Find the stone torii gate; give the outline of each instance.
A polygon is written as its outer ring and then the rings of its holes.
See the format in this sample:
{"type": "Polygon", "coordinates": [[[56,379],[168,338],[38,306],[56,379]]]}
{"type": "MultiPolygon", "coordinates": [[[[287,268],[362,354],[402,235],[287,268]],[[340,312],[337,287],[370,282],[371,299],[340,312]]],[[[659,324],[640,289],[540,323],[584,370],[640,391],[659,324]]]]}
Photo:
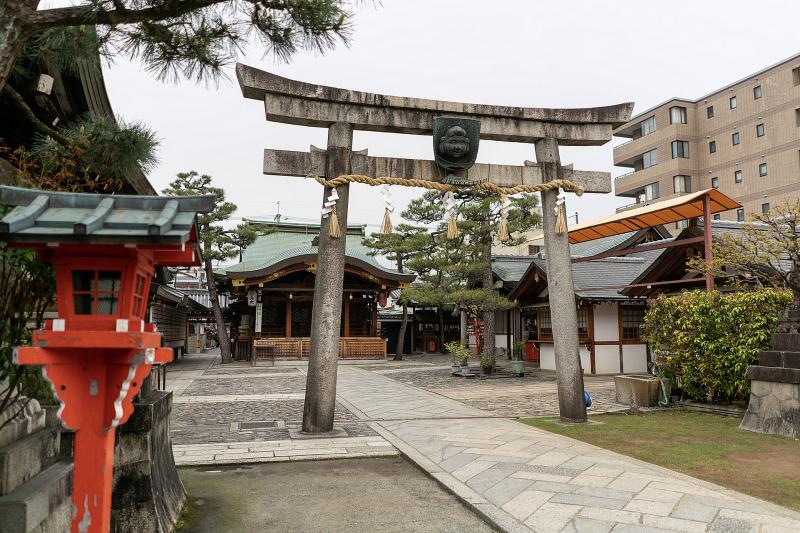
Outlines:
{"type": "MultiPolygon", "coordinates": [[[[565,178],[584,188],[585,192],[606,193],[611,191],[611,173],[573,170],[571,166],[560,166],[559,146],[601,146],[611,139],[613,128],[629,120],[634,103],[594,108],[572,109],[527,108],[472,104],[381,95],[299,82],[238,63],[237,77],[244,97],[264,102],[267,121],[328,129],[327,150],[311,147],[310,153],[265,149],[263,173],[271,175],[298,176],[313,174],[329,179],[355,174],[441,181],[441,173],[435,161],[368,156],[367,151],[352,151],[353,130],[424,135],[432,135],[435,117],[444,115],[479,120],[481,139],[534,144],[536,163],[526,161],[522,166],[476,164],[465,173],[468,180],[485,180],[498,186],[535,185],[565,178]]],[[[311,344],[302,430],[311,434],[333,430],[345,247],[345,239],[331,237],[322,230],[320,234],[312,316],[311,344]]],[[[586,418],[579,354],[577,315],[567,232],[557,233],[555,212],[558,189],[542,190],[543,224],[548,277],[548,290],[552,316],[560,414],[563,421],[584,422],[586,418]]],[[[346,227],[349,184],[338,186],[337,216],[341,227],[346,227]]],[[[326,186],[322,202],[328,197],[331,188],[326,186]]]]}

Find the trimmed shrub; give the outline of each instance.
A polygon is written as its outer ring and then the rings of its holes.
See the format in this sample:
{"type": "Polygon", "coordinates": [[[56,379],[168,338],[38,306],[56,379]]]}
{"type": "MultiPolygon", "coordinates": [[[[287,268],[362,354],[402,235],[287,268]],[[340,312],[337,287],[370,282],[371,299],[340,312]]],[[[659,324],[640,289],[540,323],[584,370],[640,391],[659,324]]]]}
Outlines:
{"type": "Polygon", "coordinates": [[[650,302],[644,323],[644,336],[658,366],[669,374],[680,376],[684,393],[693,400],[737,402],[749,398],[749,381],[746,376],[747,365],[757,364],[759,352],[769,348],[770,339],[785,308],[792,300],[791,292],[772,289],[761,289],[752,291],[724,295],[718,292],[692,291],[669,297],[661,296],[650,302]]]}

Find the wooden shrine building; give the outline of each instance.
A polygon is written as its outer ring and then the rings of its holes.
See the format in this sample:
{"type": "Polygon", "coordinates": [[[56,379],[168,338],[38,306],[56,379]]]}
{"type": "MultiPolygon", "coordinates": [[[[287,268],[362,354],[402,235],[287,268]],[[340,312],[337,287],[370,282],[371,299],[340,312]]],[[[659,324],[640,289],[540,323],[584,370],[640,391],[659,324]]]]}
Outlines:
{"type": "MultiPolygon", "coordinates": [[[[264,230],[254,243],[243,251],[241,263],[224,269],[234,300],[229,309],[237,359],[248,359],[254,353],[280,359],[305,359],[309,357],[314,285],[317,266],[319,224],[251,221],[264,230]]],[[[406,286],[414,279],[413,275],[400,273],[380,263],[362,243],[365,236],[365,226],[350,225],[346,232],[346,250],[340,333],[339,357],[343,359],[369,359],[386,357],[386,340],[379,335],[377,311],[379,302],[384,302],[392,290],[406,286]]]]}

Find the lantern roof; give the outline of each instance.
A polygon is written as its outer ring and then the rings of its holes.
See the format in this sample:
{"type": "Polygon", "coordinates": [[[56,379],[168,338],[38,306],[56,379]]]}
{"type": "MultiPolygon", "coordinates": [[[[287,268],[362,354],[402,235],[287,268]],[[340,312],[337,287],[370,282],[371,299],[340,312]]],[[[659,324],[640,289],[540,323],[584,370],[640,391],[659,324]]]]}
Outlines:
{"type": "Polygon", "coordinates": [[[0,241],[21,243],[50,243],[180,245],[197,240],[195,224],[197,212],[205,213],[212,210],[216,200],[215,195],[169,197],[97,194],[47,191],[5,186],[0,186],[0,204],[15,207],[0,222],[0,241]]]}

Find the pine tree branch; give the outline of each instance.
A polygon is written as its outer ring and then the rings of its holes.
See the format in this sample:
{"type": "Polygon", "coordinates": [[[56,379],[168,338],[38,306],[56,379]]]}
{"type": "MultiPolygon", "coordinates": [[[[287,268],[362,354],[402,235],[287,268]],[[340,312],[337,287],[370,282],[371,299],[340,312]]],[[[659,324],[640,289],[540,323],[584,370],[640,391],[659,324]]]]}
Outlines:
{"type": "Polygon", "coordinates": [[[30,108],[19,93],[8,84],[3,87],[3,93],[14,103],[33,126],[39,132],[50,137],[66,147],[70,147],[72,143],[65,137],[39,119],[30,108]]]}
{"type": "MultiPolygon", "coordinates": [[[[27,27],[38,31],[54,26],[99,25],[108,25],[112,26],[150,21],[158,21],[181,16],[193,11],[225,2],[228,0],[165,0],[161,5],[131,10],[118,8],[110,11],[91,9],[91,6],[77,6],[40,10],[36,11],[28,16],[27,27]]],[[[264,8],[286,11],[287,6],[284,1],[253,0],[249,2],[264,8]]]]}

